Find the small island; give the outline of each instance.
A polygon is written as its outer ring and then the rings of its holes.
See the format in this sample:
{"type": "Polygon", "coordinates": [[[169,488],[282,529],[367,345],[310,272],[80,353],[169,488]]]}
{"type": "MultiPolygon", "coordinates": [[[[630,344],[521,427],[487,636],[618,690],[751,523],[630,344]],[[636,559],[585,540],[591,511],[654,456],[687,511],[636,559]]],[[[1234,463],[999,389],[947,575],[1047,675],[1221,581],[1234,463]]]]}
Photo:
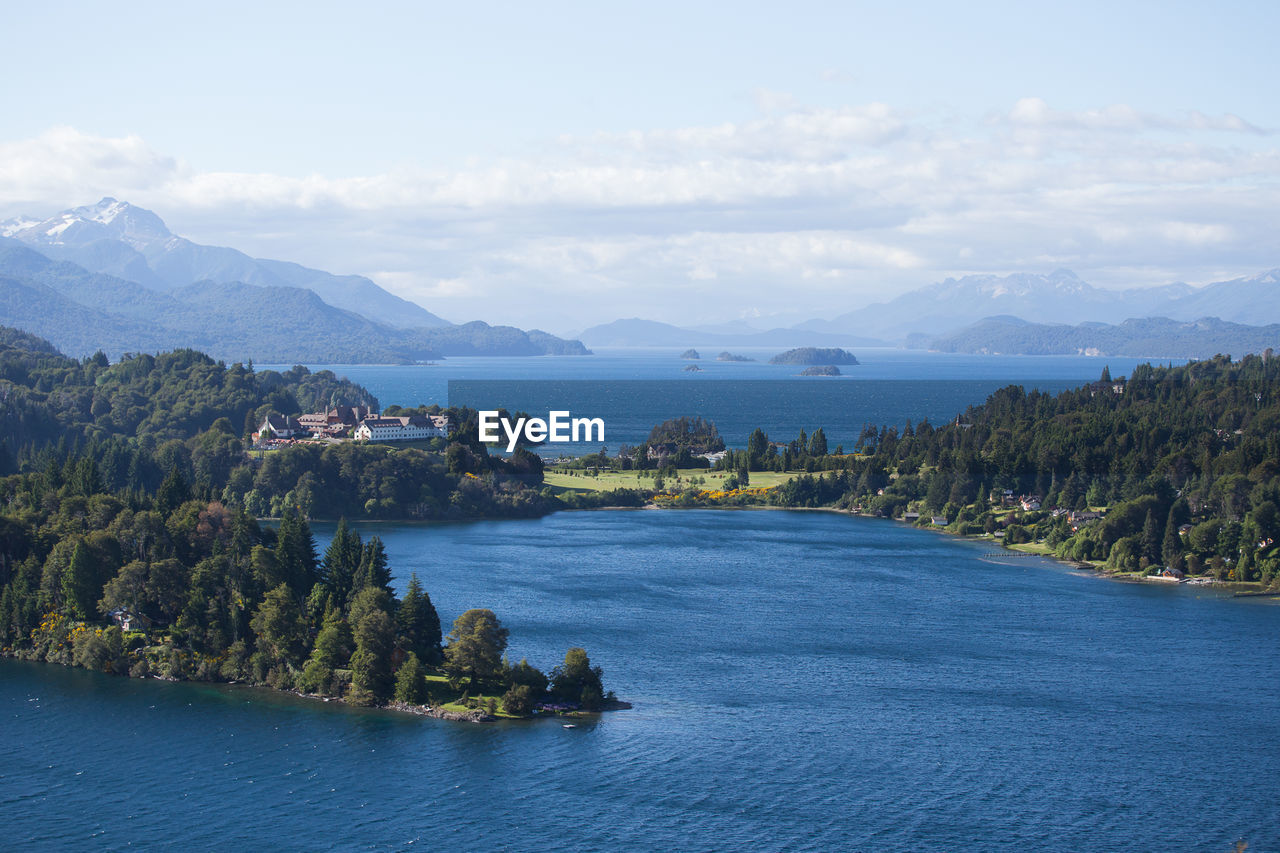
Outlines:
{"type": "Polygon", "coordinates": [[[726,362],[754,362],[755,359],[741,355],[725,351],[718,354],[717,361],[726,362]]]}
{"type": "Polygon", "coordinates": [[[681,354],[680,358],[686,360],[700,360],[700,355],[696,349],[690,348],[681,354]]]}
{"type": "Polygon", "coordinates": [[[797,375],[801,376],[839,377],[843,375],[837,366],[833,365],[823,365],[821,366],[811,366],[806,368],[797,375]]]}
{"type": "Polygon", "coordinates": [[[702,372],[702,368],[695,364],[690,364],[683,368],[684,372],[702,372]]]}
{"type": "Polygon", "coordinates": [[[859,362],[853,354],[841,348],[828,348],[800,347],[780,354],[770,359],[770,364],[798,365],[857,365],[859,362]]]}

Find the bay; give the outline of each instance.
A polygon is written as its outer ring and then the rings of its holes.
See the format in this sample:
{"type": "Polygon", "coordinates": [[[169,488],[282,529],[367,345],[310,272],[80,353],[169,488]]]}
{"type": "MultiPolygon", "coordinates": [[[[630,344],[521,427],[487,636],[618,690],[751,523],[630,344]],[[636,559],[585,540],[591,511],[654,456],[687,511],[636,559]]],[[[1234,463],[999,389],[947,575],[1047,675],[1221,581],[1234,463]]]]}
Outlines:
{"type": "Polygon", "coordinates": [[[567,731],[553,720],[477,726],[359,710],[247,688],[130,680],[36,664],[0,661],[0,808],[8,845],[25,848],[416,849],[424,845],[494,849],[793,850],[869,849],[1226,850],[1241,837],[1255,850],[1280,849],[1280,825],[1271,791],[1280,772],[1280,662],[1273,653],[1280,607],[1183,587],[1114,584],[1037,558],[989,559],[986,546],[888,522],[820,512],[636,511],[557,514],[540,520],[358,527],[385,540],[398,589],[416,571],[447,623],[468,607],[491,607],[511,630],[510,655],[549,669],[571,645],[583,645],[605,670],[606,684],[636,706],[567,731]]]}

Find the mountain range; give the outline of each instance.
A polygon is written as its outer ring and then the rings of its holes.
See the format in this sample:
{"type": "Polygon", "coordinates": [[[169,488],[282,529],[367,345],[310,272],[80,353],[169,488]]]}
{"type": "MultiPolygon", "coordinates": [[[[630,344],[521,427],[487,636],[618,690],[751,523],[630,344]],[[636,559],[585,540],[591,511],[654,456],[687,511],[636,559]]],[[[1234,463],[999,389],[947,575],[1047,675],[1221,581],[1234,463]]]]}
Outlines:
{"type": "Polygon", "coordinates": [[[583,341],[592,346],[859,346],[894,345],[956,352],[1017,354],[1082,353],[1180,358],[1203,358],[1220,352],[1240,355],[1280,346],[1280,268],[1262,273],[1196,287],[1183,283],[1124,290],[1097,289],[1066,269],[1046,274],[976,275],[948,279],[910,291],[887,302],[875,303],[825,319],[811,319],[788,328],[763,331],[740,321],[722,325],[681,328],[668,324],[633,318],[592,327],[579,334],[583,341]]]}
{"type": "Polygon", "coordinates": [[[457,326],[359,276],[340,276],[282,261],[255,259],[234,249],[199,245],[171,233],[156,213],[106,197],[95,205],[74,208],[42,221],[22,218],[0,223],[0,322],[44,336],[68,354],[85,355],[100,349],[114,358],[125,352],[194,347],[224,359],[311,363],[412,362],[454,355],[527,355],[587,353],[579,341],[566,341],[546,333],[473,322],[457,326]]]}
{"type": "Polygon", "coordinates": [[[1118,324],[1084,323],[1075,325],[1030,323],[1015,317],[989,317],[960,330],[930,339],[920,336],[909,339],[909,345],[945,352],[1034,355],[1120,355],[1169,359],[1201,358],[1220,353],[1241,356],[1247,353],[1261,353],[1270,348],[1280,348],[1280,324],[1253,326],[1224,321],[1213,316],[1189,322],[1160,317],[1128,319],[1118,324]]]}
{"type": "Polygon", "coordinates": [[[826,319],[815,319],[797,325],[799,329],[835,333],[861,333],[874,329],[877,335],[899,341],[912,334],[940,335],[992,316],[1014,316],[1030,322],[1076,324],[1086,322],[1116,323],[1131,318],[1165,317],[1186,322],[1210,316],[1234,323],[1261,324],[1280,322],[1280,268],[1256,275],[1194,287],[1182,282],[1150,288],[1110,290],[1093,287],[1066,269],[1047,274],[979,275],[952,278],[908,292],[888,302],[876,303],[826,319]]]}

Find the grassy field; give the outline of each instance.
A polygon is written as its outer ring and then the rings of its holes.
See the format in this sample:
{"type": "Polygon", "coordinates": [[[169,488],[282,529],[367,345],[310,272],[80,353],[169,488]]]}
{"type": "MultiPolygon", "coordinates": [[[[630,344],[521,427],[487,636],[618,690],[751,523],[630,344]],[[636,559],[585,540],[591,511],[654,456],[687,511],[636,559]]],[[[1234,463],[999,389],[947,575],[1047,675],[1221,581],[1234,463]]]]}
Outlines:
{"type": "Polygon", "coordinates": [[[1043,543],[1022,543],[1020,544],[1011,544],[1004,546],[1010,549],[1032,554],[1048,556],[1054,556],[1051,547],[1043,543]]]}
{"type": "MultiPolygon", "coordinates": [[[[442,708],[448,711],[463,713],[472,710],[472,706],[465,705],[460,702],[462,691],[451,687],[445,675],[437,673],[431,673],[426,676],[428,698],[428,704],[442,708]]],[[[514,718],[502,711],[501,704],[502,692],[491,694],[479,694],[474,696],[479,702],[482,709],[487,708],[491,698],[496,706],[494,715],[500,718],[514,718]]]]}
{"type": "MultiPolygon", "coordinates": [[[[544,483],[556,489],[578,491],[602,491],[620,488],[637,489],[651,489],[655,480],[650,475],[638,479],[635,471],[616,471],[602,472],[597,476],[584,476],[582,472],[569,472],[558,469],[547,469],[544,475],[544,483]]],[[[693,477],[701,478],[706,481],[697,487],[712,490],[722,488],[724,480],[731,472],[713,472],[706,469],[680,469],[678,480],[665,479],[664,486],[668,489],[679,489],[689,486],[693,477]]],[[[751,472],[749,485],[753,488],[769,488],[789,481],[802,472],[751,472]]]]}

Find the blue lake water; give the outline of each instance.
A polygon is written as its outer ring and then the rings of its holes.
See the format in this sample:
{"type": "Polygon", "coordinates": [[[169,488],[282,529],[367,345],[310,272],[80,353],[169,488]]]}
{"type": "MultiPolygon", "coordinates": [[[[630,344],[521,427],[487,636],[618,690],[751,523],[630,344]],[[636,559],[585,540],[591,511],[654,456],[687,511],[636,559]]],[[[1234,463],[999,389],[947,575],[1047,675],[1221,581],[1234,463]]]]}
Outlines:
{"type": "Polygon", "coordinates": [[[1280,773],[1280,607],[1183,587],[1114,584],[1037,558],[987,559],[989,547],[887,522],[818,512],[635,511],[558,514],[541,520],[359,527],[384,538],[400,588],[417,571],[447,623],[468,607],[491,607],[511,631],[510,655],[549,669],[570,645],[583,645],[605,670],[606,684],[636,706],[568,731],[552,720],[479,726],[363,711],[244,688],[129,680],[48,666],[0,661],[0,815],[9,849],[177,849],[806,850],[1226,850],[1243,837],[1253,850],[1280,850],[1280,815],[1273,796],[1280,773]]]}
{"type": "MultiPolygon", "coordinates": [[[[841,368],[844,377],[799,377],[799,367],[766,363],[779,350],[737,350],[755,362],[717,362],[709,351],[698,363],[701,373],[687,373],[679,350],[602,350],[590,357],[450,358],[437,364],[413,366],[313,365],[312,369],[331,369],[369,388],[384,406],[434,404],[522,410],[540,418],[553,408],[606,421],[605,444],[616,451],[620,445],[644,442],[651,428],[669,417],[698,414],[715,422],[729,446],[743,447],[750,432],[760,426],[776,441],[790,441],[801,432],[823,427],[832,449],[841,444],[851,451],[864,424],[901,426],[908,421],[945,422],[1010,383],[1054,393],[1098,378],[1105,365],[1116,376],[1127,375],[1142,359],[1126,358],[983,356],[886,349],[853,349],[861,364],[841,368]]],[[[549,446],[543,451],[550,454],[596,452],[599,442],[549,446]]]]}

